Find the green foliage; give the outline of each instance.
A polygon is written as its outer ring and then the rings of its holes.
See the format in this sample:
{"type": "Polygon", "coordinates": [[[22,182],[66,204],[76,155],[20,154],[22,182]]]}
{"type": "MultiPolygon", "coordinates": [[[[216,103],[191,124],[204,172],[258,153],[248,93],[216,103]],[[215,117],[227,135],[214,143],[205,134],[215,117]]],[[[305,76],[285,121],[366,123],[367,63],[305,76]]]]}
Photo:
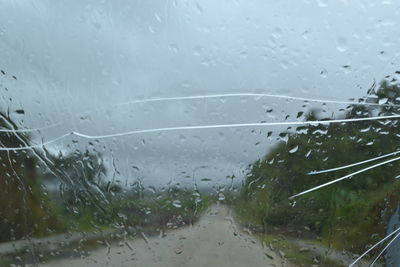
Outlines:
{"type": "MultiPolygon", "coordinates": [[[[37,161],[35,156],[30,150],[17,150],[15,151],[0,151],[0,242],[14,239],[18,239],[27,236],[38,236],[47,235],[61,230],[65,227],[52,213],[52,208],[46,190],[40,185],[40,176],[37,169],[37,161]]],[[[0,135],[0,145],[4,147],[20,147],[30,143],[28,135],[19,133],[3,132],[0,135]]],[[[4,129],[18,129],[11,119],[4,114],[0,112],[0,127],[4,129]]]]}
{"type": "Polygon", "coordinates": [[[211,203],[213,201],[212,197],[193,190],[181,189],[176,187],[172,187],[168,190],[163,192],[156,192],[144,194],[138,194],[138,192],[131,192],[127,194],[123,194],[113,200],[114,213],[119,215],[119,223],[126,226],[145,228],[157,228],[165,230],[169,228],[174,228],[194,223],[211,203]]]}
{"type": "Polygon", "coordinates": [[[107,225],[110,221],[110,201],[112,194],[118,192],[122,189],[117,185],[111,182],[106,182],[104,178],[106,175],[106,169],[100,154],[87,151],[82,152],[78,151],[66,155],[59,153],[56,157],[52,155],[53,168],[63,177],[55,177],[51,175],[46,179],[50,182],[55,180],[60,182],[60,191],[62,199],[57,201],[62,207],[60,210],[62,216],[72,217],[75,222],[81,221],[84,229],[87,229],[94,225],[107,225]]]}
{"type": "MultiPolygon", "coordinates": [[[[208,206],[211,202],[211,198],[196,191],[171,187],[167,191],[150,193],[145,190],[139,178],[130,190],[123,188],[118,184],[105,179],[107,171],[100,154],[87,151],[81,152],[52,154],[45,150],[40,151],[33,150],[0,151],[0,242],[31,236],[38,237],[66,231],[74,232],[104,230],[109,229],[114,226],[118,229],[125,227],[169,228],[181,226],[193,223],[208,206]],[[45,185],[54,189],[48,192],[45,185]]],[[[16,147],[30,145],[29,136],[16,132],[13,133],[0,133],[0,144],[5,147],[16,147]]],[[[18,129],[11,119],[0,113],[0,127],[8,129],[18,129]]]]}
{"type": "Polygon", "coordinates": [[[343,263],[336,259],[334,259],[325,255],[321,255],[306,249],[298,244],[292,242],[281,235],[257,235],[265,244],[269,244],[277,251],[279,251],[284,254],[286,259],[297,266],[312,266],[317,265],[322,267],[341,266],[345,266],[343,263]]]}
{"type": "MultiPolygon", "coordinates": [[[[263,158],[252,164],[238,201],[238,213],[251,222],[266,229],[268,225],[283,225],[297,229],[308,228],[317,234],[331,240],[337,246],[357,251],[384,234],[385,224],[389,216],[400,201],[400,185],[395,178],[399,175],[397,171],[400,165],[396,162],[370,170],[362,174],[299,197],[292,201],[288,200],[290,196],[351,173],[366,166],[360,166],[335,172],[309,176],[309,172],[345,165],[399,150],[399,136],[396,132],[398,121],[361,121],[349,123],[322,125],[314,125],[298,127],[295,132],[288,132],[288,140],[279,144],[263,158]]],[[[400,88],[397,81],[385,80],[376,91],[371,92],[366,102],[385,104],[399,104],[400,88]]],[[[394,114],[398,112],[398,107],[380,106],[350,105],[346,112],[345,118],[352,118],[394,114]]],[[[308,115],[307,120],[323,119],[317,117],[316,112],[312,111],[308,115]]]]}

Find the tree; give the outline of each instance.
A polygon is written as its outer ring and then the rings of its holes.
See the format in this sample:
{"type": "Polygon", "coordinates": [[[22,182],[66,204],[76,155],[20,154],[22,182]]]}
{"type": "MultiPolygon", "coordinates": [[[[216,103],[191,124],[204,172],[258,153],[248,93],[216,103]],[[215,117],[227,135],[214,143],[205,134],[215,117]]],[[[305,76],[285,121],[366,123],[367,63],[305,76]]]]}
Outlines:
{"type": "MultiPolygon", "coordinates": [[[[361,176],[357,176],[302,196],[292,201],[288,200],[290,196],[351,173],[355,169],[344,169],[340,171],[316,175],[309,175],[310,172],[345,165],[392,152],[398,149],[397,121],[388,120],[386,121],[363,121],[340,124],[302,126],[297,128],[295,132],[288,132],[288,141],[279,144],[262,158],[251,165],[239,199],[243,202],[244,211],[254,222],[266,229],[268,225],[283,226],[296,229],[309,228],[317,235],[333,238],[339,246],[357,251],[385,232],[385,226],[381,221],[387,219],[400,201],[400,186],[396,179],[398,163],[394,162],[366,172],[361,176]],[[350,243],[345,240],[358,241],[350,243]],[[343,229],[340,234],[337,229],[343,229]]],[[[345,115],[347,119],[362,117],[398,114],[399,106],[400,86],[396,80],[388,78],[381,83],[376,91],[371,91],[366,99],[366,103],[375,103],[380,105],[350,105],[345,115]]],[[[311,111],[306,120],[316,120],[315,112],[311,111]]]]}
{"type": "MultiPolygon", "coordinates": [[[[53,216],[49,202],[44,190],[41,185],[37,165],[37,159],[31,150],[11,150],[9,151],[0,151],[0,241],[7,241],[33,235],[45,235],[63,228],[62,224],[53,216]]],[[[0,132],[0,145],[3,147],[21,147],[30,145],[30,136],[19,132],[0,132]]],[[[17,126],[5,113],[0,113],[0,127],[5,130],[18,130],[17,126]]]]}

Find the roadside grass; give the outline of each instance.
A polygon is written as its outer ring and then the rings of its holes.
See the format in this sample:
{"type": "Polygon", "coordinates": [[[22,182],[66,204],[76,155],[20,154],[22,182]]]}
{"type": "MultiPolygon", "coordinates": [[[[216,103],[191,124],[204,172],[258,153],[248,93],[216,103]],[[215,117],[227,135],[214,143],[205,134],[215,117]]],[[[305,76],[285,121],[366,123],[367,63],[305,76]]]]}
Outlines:
{"type": "MultiPolygon", "coordinates": [[[[253,209],[246,208],[246,203],[241,201],[235,201],[232,207],[235,213],[235,217],[239,224],[251,229],[255,236],[266,246],[267,246],[283,258],[296,266],[320,266],[329,267],[336,266],[340,267],[346,265],[339,261],[325,255],[319,254],[294,242],[291,238],[292,237],[277,233],[281,230],[276,227],[263,226],[260,221],[254,216],[253,209]],[[267,228],[269,229],[266,233],[262,232],[267,228]]],[[[315,246],[321,246],[325,247],[325,245],[321,239],[317,240],[308,239],[304,238],[303,241],[311,244],[314,241],[315,246]]]]}
{"type": "Polygon", "coordinates": [[[329,267],[336,266],[340,267],[345,265],[338,261],[322,255],[319,255],[292,242],[287,239],[282,235],[273,235],[257,234],[256,236],[263,242],[272,249],[278,253],[282,257],[286,259],[293,264],[297,266],[310,266],[329,267]]]}

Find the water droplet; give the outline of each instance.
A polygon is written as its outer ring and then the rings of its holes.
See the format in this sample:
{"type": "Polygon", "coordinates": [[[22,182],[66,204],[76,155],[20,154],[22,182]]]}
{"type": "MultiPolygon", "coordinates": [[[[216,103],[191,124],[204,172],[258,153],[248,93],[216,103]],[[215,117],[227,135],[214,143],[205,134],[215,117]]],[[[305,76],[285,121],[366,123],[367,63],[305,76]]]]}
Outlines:
{"type": "Polygon", "coordinates": [[[199,14],[203,13],[203,9],[198,2],[197,4],[196,2],[196,9],[199,14]]]}
{"type": "Polygon", "coordinates": [[[289,67],[289,65],[290,63],[286,60],[282,60],[280,63],[281,68],[286,69],[290,68],[289,67]]]}
{"type": "Polygon", "coordinates": [[[349,74],[351,72],[351,68],[350,65],[344,65],[343,64],[342,69],[345,74],[349,74]]]}
{"type": "Polygon", "coordinates": [[[322,69],[320,73],[321,77],[322,78],[326,78],[328,73],[329,72],[325,69],[322,69]]]}
{"type": "Polygon", "coordinates": [[[196,46],[193,53],[194,56],[201,56],[201,55],[203,52],[204,48],[200,46],[196,46]]]}
{"type": "Polygon", "coordinates": [[[179,49],[177,45],[175,44],[170,44],[169,46],[168,44],[168,49],[171,51],[175,53],[177,53],[179,49]]]}
{"type": "Polygon", "coordinates": [[[298,151],[299,146],[297,145],[288,151],[290,152],[288,153],[294,153],[298,151]]]}
{"type": "Polygon", "coordinates": [[[328,5],[328,1],[326,0],[317,0],[317,3],[319,7],[327,7],[328,5]]]}
{"type": "Polygon", "coordinates": [[[336,48],[339,52],[345,52],[347,49],[347,39],[343,37],[341,37],[337,39],[337,43],[336,48]]]}
{"type": "Polygon", "coordinates": [[[175,253],[178,254],[180,254],[184,251],[180,248],[176,248],[178,249],[175,249],[175,253]]]}
{"type": "Polygon", "coordinates": [[[246,59],[248,57],[248,53],[246,51],[242,51],[241,53],[240,51],[240,56],[242,59],[246,59]]]}
{"type": "Polygon", "coordinates": [[[273,38],[276,39],[280,38],[282,35],[282,29],[281,29],[278,27],[276,27],[273,32],[272,35],[273,38]]]}
{"type": "Polygon", "coordinates": [[[301,36],[303,36],[301,37],[307,40],[310,33],[310,30],[307,30],[303,32],[301,36]]]}
{"type": "Polygon", "coordinates": [[[177,208],[181,208],[182,206],[181,201],[179,200],[174,200],[172,203],[173,206],[177,208]]]}
{"type": "Polygon", "coordinates": [[[377,102],[381,105],[382,104],[386,104],[388,102],[388,98],[383,98],[379,99],[379,102],[377,102]]]}
{"type": "Polygon", "coordinates": [[[158,13],[154,13],[154,17],[155,17],[157,21],[161,23],[162,22],[161,18],[158,13]]]}

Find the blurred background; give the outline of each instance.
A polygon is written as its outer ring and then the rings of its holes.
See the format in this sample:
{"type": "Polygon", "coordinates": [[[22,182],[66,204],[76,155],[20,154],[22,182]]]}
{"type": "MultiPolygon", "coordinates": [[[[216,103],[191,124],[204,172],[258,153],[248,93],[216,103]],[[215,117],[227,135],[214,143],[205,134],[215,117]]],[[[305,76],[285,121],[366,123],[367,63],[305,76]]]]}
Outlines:
{"type": "Polygon", "coordinates": [[[35,265],[190,266],[241,264],[238,258],[249,259],[248,266],[270,265],[283,266],[348,266],[380,240],[391,235],[356,263],[360,265],[400,266],[398,234],[400,190],[397,158],[399,153],[397,126],[400,106],[400,37],[398,33],[400,5],[394,1],[243,1],[239,0],[203,1],[45,1],[2,1],[0,7],[0,266],[35,265]],[[340,180],[311,192],[301,193],[336,179],[340,180]],[[223,244],[230,249],[231,256],[224,260],[223,244]],[[254,256],[242,247],[261,252],[254,256]]]}

